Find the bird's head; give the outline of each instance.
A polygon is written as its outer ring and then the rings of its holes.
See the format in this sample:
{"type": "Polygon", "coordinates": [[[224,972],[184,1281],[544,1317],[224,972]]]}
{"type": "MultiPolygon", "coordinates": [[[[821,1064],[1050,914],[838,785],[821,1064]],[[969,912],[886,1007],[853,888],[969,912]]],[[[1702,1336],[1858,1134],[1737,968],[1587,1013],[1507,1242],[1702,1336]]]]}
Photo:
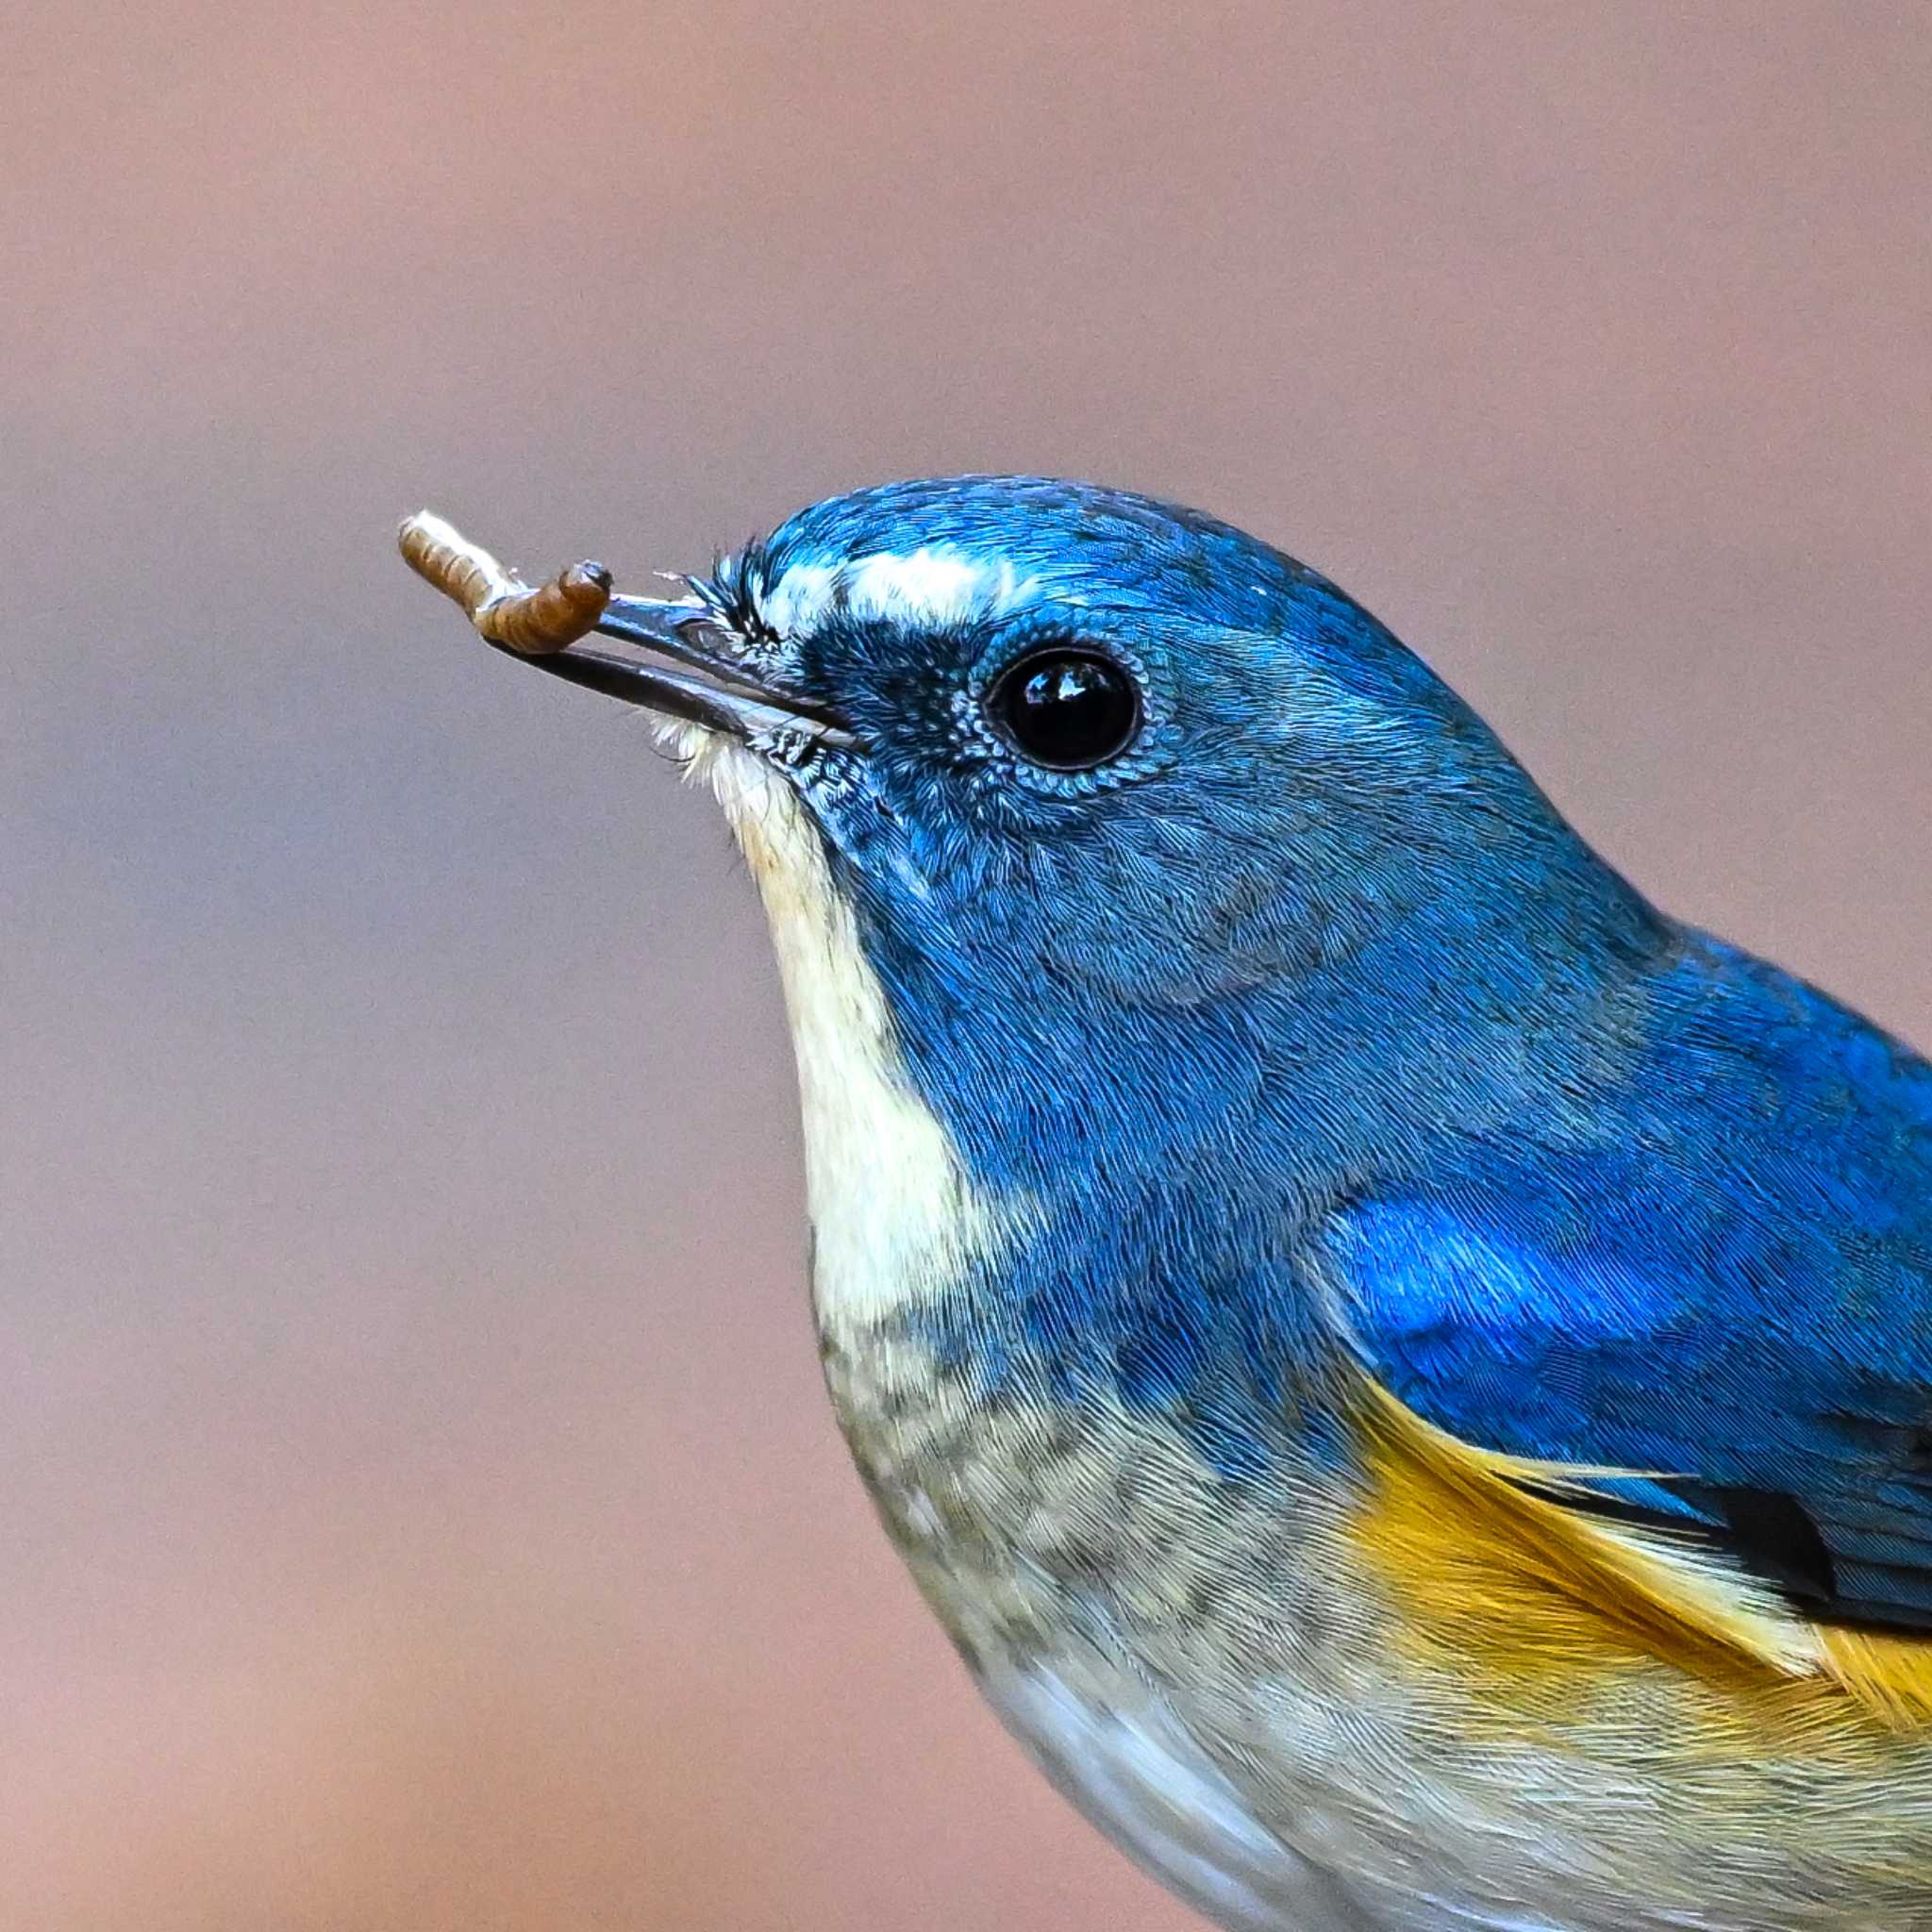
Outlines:
{"type": "Polygon", "coordinates": [[[788,981],[811,1123],[814,1085],[852,1079],[854,1057],[873,1056],[937,1118],[977,1172],[1035,1182],[1049,1168],[1104,1171],[1173,1156],[1261,1112],[1341,1142],[1374,1117],[1467,1107],[1443,1040],[1521,998],[1525,1014],[1588,968],[1590,949],[1640,916],[1626,891],[1587,853],[1479,720],[1370,615],[1312,571],[1223,523],[1136,495],[1026,477],[968,477],[885,486],[816,504],[692,586],[703,607],[667,606],[641,629],[677,638],[687,671],[645,675],[631,693],[667,714],[675,747],[714,782],[765,893],[788,981]]]}

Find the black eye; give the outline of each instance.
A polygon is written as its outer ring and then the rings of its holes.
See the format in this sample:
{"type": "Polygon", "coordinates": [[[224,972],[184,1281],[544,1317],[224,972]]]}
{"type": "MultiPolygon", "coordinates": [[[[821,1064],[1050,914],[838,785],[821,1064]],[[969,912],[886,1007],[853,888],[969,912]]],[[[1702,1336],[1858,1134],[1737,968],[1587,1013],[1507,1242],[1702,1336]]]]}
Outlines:
{"type": "Polygon", "coordinates": [[[989,698],[989,712],[999,728],[1027,758],[1049,769],[1069,772],[1093,768],[1120,755],[1138,734],[1141,713],[1139,694],[1129,674],[1103,656],[1053,644],[1022,657],[1000,676],[989,698]]]}

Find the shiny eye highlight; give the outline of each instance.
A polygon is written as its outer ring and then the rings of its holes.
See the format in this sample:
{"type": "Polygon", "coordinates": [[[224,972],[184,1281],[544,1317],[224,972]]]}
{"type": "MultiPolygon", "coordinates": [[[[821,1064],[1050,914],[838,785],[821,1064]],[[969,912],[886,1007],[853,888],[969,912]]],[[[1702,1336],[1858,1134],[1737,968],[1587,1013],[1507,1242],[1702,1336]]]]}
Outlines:
{"type": "Polygon", "coordinates": [[[1035,649],[1019,658],[1001,675],[988,696],[987,710],[997,730],[1028,760],[1056,772],[1079,772],[1104,764],[1123,754],[1140,733],[1142,712],[1140,694],[1130,675],[1113,660],[1091,651],[1058,643],[1035,649]]]}

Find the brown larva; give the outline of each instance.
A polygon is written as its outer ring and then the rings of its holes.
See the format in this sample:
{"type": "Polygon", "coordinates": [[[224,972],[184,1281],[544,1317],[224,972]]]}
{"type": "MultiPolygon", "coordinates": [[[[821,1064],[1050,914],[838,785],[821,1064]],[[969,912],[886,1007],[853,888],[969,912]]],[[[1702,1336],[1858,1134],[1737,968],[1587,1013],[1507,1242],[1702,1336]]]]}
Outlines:
{"type": "Polygon", "coordinates": [[[612,595],[612,576],[600,562],[584,561],[572,565],[539,587],[529,587],[510,574],[488,552],[466,539],[446,521],[425,510],[405,518],[397,533],[400,552],[414,570],[465,610],[477,633],[492,643],[527,655],[553,655],[593,632],[612,595]]]}

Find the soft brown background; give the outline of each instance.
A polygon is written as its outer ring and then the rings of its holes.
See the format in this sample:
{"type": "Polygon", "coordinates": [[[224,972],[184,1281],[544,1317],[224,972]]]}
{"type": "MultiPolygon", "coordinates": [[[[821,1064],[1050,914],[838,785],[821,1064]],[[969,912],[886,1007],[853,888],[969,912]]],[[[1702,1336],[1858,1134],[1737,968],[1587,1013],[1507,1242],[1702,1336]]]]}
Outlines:
{"type": "Polygon", "coordinates": [[[753,6],[73,5],[16,0],[0,30],[0,1171],[5,1396],[0,1424],[0,1925],[58,1932],[567,1932],[609,1927],[1177,1928],[1189,1922],[1065,1812],[981,1712],[874,1531],[824,1412],[803,1305],[798,1156],[786,1043],[752,897],[705,802],[677,789],[625,713],[488,658],[390,553],[395,515],[427,500],[535,567],[594,551],[641,585],[831,490],[892,475],[992,466],[1086,474],[1196,500],[1283,541],[1355,588],[1495,718],[1591,833],[1668,903],[1774,952],[1931,1043],[1932,17],[1922,5],[1366,5],[753,6]]]}

